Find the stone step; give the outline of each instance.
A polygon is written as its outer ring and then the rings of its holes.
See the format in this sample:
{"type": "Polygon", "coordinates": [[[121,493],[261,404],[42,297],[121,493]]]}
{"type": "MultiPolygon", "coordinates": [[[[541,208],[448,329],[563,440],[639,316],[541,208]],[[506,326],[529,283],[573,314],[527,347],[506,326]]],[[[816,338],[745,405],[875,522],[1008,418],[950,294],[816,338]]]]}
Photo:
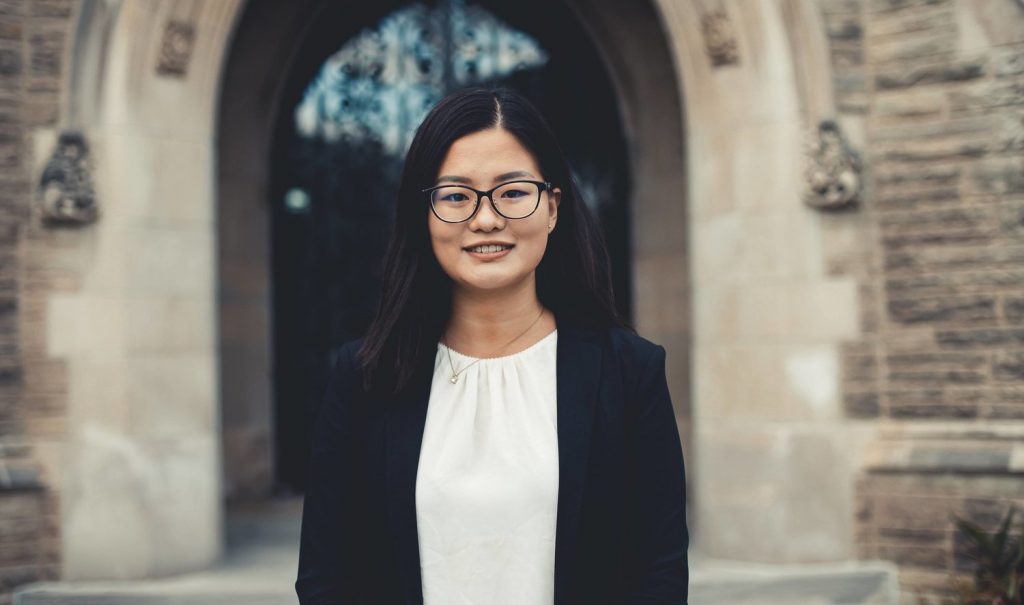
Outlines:
{"type": "MultiPolygon", "coordinates": [[[[298,602],[293,589],[297,567],[298,536],[301,510],[299,500],[248,510],[233,510],[228,517],[227,553],[222,563],[210,570],[166,578],[128,581],[39,583],[23,587],[14,593],[14,605],[294,605],[298,602]]],[[[887,563],[862,562],[843,564],[804,565],[774,565],[731,562],[691,555],[690,605],[899,605],[895,566],[887,563]]]]}
{"type": "MultiPolygon", "coordinates": [[[[836,566],[763,566],[757,567],[719,562],[713,570],[695,563],[692,570],[689,604],[694,605],[899,605],[894,568],[887,564],[864,563],[836,566]]],[[[290,564],[268,575],[254,568],[237,574],[220,573],[196,574],[180,578],[146,582],[68,583],[38,584],[17,594],[14,603],[19,605],[295,605],[297,601],[291,585],[294,566],[290,564]]]]}
{"type": "Polygon", "coordinates": [[[692,557],[689,604],[697,605],[900,605],[897,568],[889,562],[851,562],[847,563],[786,565],[741,563],[692,557]]]}

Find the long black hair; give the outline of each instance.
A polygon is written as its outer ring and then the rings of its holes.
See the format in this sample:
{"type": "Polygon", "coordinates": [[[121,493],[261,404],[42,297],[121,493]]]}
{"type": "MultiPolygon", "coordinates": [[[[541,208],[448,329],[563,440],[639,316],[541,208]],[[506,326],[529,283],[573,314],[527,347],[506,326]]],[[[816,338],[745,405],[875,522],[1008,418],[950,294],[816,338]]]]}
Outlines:
{"type": "Polygon", "coordinates": [[[438,342],[450,317],[452,282],[439,265],[429,242],[427,196],[421,190],[433,185],[450,146],[461,137],[498,126],[513,135],[535,157],[543,178],[561,189],[557,226],[550,235],[546,251],[536,270],[537,295],[542,305],[553,311],[560,322],[570,322],[581,327],[598,329],[625,325],[614,304],[607,251],[592,214],[583,201],[558,142],[541,113],[522,95],[508,88],[472,88],[456,91],[442,99],[426,116],[411,142],[400,179],[392,237],[384,262],[382,294],[379,305],[359,353],[366,388],[400,393],[427,358],[433,361],[438,342]]]}

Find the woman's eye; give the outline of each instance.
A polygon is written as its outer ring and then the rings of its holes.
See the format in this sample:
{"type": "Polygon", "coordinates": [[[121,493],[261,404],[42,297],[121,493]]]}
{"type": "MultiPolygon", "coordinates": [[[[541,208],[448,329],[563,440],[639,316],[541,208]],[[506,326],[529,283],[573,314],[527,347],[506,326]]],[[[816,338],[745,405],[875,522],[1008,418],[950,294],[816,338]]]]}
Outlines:
{"type": "Polygon", "coordinates": [[[526,195],[526,192],[521,190],[509,190],[502,193],[502,198],[510,198],[515,199],[526,195]]]}
{"type": "Polygon", "coordinates": [[[455,202],[459,202],[464,201],[469,198],[463,194],[459,193],[453,193],[442,197],[442,201],[455,202]]]}

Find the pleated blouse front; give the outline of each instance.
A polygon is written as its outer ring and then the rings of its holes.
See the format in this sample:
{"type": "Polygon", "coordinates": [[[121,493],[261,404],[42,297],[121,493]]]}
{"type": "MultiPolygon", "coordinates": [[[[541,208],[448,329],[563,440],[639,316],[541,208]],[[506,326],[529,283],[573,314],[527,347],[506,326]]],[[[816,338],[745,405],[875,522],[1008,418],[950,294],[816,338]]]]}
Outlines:
{"type": "Polygon", "coordinates": [[[543,605],[553,603],[555,542],[558,487],[558,457],[556,391],[556,330],[525,350],[509,356],[477,360],[439,344],[419,460],[416,487],[416,510],[424,605],[543,605]],[[449,354],[456,370],[465,368],[453,385],[449,354]]]}

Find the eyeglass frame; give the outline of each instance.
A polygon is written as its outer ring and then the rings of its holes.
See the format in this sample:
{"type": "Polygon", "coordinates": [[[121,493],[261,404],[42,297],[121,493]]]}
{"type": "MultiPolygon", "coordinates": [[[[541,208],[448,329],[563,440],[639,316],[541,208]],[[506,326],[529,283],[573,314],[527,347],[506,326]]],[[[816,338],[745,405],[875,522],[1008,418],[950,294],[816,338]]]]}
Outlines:
{"type": "Polygon", "coordinates": [[[541,194],[546,191],[551,191],[555,188],[552,182],[523,179],[517,179],[498,184],[490,190],[482,191],[466,185],[457,183],[449,183],[432,186],[421,191],[428,194],[431,211],[437,219],[449,224],[458,224],[472,220],[479,210],[483,197],[487,197],[495,213],[508,220],[521,220],[531,216],[539,209],[541,194]],[[530,183],[538,186],[538,193],[534,209],[523,217],[510,217],[503,214],[499,209],[492,196],[497,189],[514,183],[530,183]],[[434,206],[432,192],[445,187],[459,187],[472,191],[477,195],[474,208],[470,215],[465,219],[458,221],[450,221],[441,217],[434,206]]]}

